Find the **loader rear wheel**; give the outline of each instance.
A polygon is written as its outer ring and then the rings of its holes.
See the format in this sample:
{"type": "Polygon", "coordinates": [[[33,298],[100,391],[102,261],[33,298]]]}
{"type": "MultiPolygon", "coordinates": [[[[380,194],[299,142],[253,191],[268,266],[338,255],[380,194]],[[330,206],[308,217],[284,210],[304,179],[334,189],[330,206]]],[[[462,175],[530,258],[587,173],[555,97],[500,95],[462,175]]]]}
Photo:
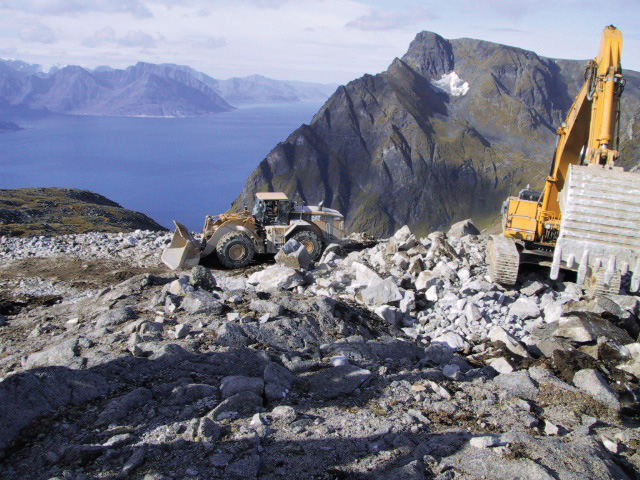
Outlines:
{"type": "Polygon", "coordinates": [[[312,231],[307,230],[303,230],[296,233],[291,237],[296,240],[303,245],[309,254],[312,261],[316,261],[321,257],[323,245],[322,242],[316,233],[312,231]]]}
{"type": "Polygon", "coordinates": [[[252,260],[255,254],[255,249],[252,240],[245,234],[241,232],[235,231],[226,234],[220,239],[216,247],[216,253],[221,264],[226,267],[231,269],[236,268],[241,268],[247,266],[252,260]]]}

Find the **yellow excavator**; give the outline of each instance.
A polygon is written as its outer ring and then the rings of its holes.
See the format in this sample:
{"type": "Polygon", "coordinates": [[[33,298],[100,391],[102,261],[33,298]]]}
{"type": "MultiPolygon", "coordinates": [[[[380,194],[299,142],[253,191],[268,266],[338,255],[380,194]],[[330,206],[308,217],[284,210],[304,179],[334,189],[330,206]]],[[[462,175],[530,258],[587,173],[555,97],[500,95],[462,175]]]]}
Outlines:
{"type": "Polygon", "coordinates": [[[577,271],[577,282],[595,295],[620,293],[622,276],[631,273],[629,292],[637,292],[640,285],[640,174],[627,172],[617,166],[620,119],[620,101],[625,84],[621,66],[622,34],[615,26],[604,28],[598,56],[587,63],[584,82],[564,122],[557,130],[557,143],[550,173],[541,192],[527,188],[504,201],[502,213],[502,234],[491,236],[487,246],[488,271],[492,281],[508,286],[515,285],[521,263],[532,263],[550,267],[550,279],[558,279],[560,269],[577,271]]]}

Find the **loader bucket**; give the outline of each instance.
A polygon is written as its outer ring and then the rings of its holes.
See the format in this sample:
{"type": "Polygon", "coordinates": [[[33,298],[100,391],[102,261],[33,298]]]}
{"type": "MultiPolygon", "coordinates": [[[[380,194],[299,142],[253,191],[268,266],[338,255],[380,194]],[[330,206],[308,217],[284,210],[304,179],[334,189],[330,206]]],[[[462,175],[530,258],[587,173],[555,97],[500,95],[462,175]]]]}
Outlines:
{"type": "Polygon", "coordinates": [[[630,272],[631,278],[629,289],[632,292],[638,291],[640,280],[640,174],[624,171],[618,168],[608,169],[597,166],[582,166],[572,165],[559,199],[562,213],[560,232],[556,245],[551,272],[551,277],[557,276],[558,269],[561,265],[578,271],[578,284],[585,283],[588,289],[597,294],[617,294],[620,287],[620,276],[630,272]]]}
{"type": "Polygon", "coordinates": [[[190,268],[198,265],[200,258],[200,247],[198,243],[193,237],[184,225],[174,220],[176,226],[176,230],[169,246],[164,249],[161,256],[161,260],[170,268],[174,270],[185,268],[190,268]]]}

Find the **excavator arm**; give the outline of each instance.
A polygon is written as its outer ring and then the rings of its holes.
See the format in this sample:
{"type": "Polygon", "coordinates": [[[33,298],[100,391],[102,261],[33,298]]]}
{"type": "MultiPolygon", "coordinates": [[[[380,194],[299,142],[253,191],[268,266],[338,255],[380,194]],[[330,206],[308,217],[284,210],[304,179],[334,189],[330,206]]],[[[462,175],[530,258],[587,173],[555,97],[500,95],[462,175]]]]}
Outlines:
{"type": "Polygon", "coordinates": [[[516,282],[519,263],[534,263],[551,266],[550,277],[557,280],[561,268],[578,272],[577,281],[596,294],[619,293],[622,275],[631,272],[630,292],[638,291],[640,284],[640,175],[624,171],[616,166],[620,118],[620,99],[625,85],[621,65],[622,34],[614,25],[604,28],[598,56],[587,64],[584,83],[568,113],[566,120],[558,130],[557,144],[550,172],[539,198],[532,200],[530,190],[525,190],[517,197],[510,197],[505,203],[503,217],[503,235],[495,236],[489,244],[487,256],[490,276],[499,283],[511,286],[516,282]]]}
{"type": "Polygon", "coordinates": [[[560,217],[559,195],[564,186],[570,165],[587,164],[614,166],[618,156],[617,148],[620,111],[620,98],[624,85],[621,64],[622,34],[616,27],[608,26],[603,31],[599,54],[594,60],[588,62],[585,72],[585,80],[563,124],[557,131],[558,139],[550,174],[546,181],[541,200],[537,237],[542,238],[545,220],[560,217]]]}

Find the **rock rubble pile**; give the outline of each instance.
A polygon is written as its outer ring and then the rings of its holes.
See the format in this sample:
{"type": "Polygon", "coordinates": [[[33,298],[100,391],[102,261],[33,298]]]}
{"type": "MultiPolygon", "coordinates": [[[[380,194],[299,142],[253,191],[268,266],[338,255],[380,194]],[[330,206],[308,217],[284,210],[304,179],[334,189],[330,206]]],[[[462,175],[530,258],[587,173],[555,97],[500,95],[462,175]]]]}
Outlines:
{"type": "Polygon", "coordinates": [[[637,479],[640,471],[639,389],[640,333],[638,297],[622,296],[590,299],[571,281],[552,282],[535,272],[525,273],[515,290],[489,283],[484,258],[485,239],[468,220],[418,240],[405,226],[392,237],[369,248],[331,245],[314,265],[293,242],[277,255],[274,263],[232,272],[199,266],[188,272],[173,273],[159,265],[159,252],[170,236],[153,232],[0,239],[0,286],[0,479],[86,480],[108,478],[160,479],[275,478],[540,479],[637,479]]]}

